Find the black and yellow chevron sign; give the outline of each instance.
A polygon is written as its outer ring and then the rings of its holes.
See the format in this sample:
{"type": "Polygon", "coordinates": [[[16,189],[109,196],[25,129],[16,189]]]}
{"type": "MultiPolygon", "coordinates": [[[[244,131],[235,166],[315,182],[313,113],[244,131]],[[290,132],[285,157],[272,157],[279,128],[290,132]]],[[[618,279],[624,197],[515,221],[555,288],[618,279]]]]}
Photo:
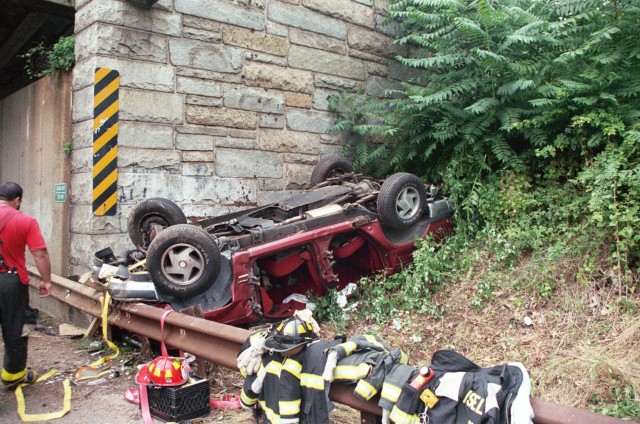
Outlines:
{"type": "Polygon", "coordinates": [[[119,95],[119,73],[114,70],[103,68],[96,68],[94,82],[94,114],[93,137],[93,185],[92,202],[94,216],[116,215],[117,197],[117,147],[118,125],[119,95]]]}

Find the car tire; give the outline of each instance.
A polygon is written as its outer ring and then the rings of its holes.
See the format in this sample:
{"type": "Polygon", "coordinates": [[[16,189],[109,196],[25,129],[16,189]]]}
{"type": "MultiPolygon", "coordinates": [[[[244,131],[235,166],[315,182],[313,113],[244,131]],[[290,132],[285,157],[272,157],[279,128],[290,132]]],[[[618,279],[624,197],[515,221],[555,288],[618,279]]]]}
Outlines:
{"type": "MultiPolygon", "coordinates": [[[[320,159],[312,172],[309,183],[312,187],[330,178],[339,176],[345,174],[354,172],[354,168],[350,161],[344,158],[335,156],[331,156],[320,159]]],[[[353,182],[357,182],[354,176],[353,182]]]]}
{"type": "Polygon", "coordinates": [[[187,220],[181,208],[173,202],[167,199],[161,198],[149,198],[135,205],[128,217],[127,225],[129,238],[136,247],[147,249],[153,238],[153,223],[165,228],[173,225],[186,224],[187,220]]]}
{"type": "Polygon", "coordinates": [[[383,182],[377,201],[377,208],[379,219],[384,225],[397,230],[406,228],[417,222],[422,216],[425,210],[426,194],[426,190],[423,182],[417,176],[407,173],[397,173],[392,175],[383,182]]]}
{"type": "Polygon", "coordinates": [[[201,227],[189,224],[180,224],[169,227],[158,234],[150,244],[147,254],[147,268],[156,287],[159,292],[183,299],[195,296],[205,292],[212,286],[216,279],[220,270],[220,252],[214,237],[201,227]]]}

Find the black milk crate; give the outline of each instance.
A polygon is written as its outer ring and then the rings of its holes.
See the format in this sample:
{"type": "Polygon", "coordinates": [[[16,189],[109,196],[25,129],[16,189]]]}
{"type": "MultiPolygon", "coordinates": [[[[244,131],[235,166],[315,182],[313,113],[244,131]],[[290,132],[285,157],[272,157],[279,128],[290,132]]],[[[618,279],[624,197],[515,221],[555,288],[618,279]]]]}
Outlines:
{"type": "Polygon", "coordinates": [[[165,421],[179,422],[209,415],[211,410],[210,405],[210,388],[208,380],[198,376],[191,376],[192,382],[180,386],[158,387],[148,386],[149,409],[152,416],[165,421]]]}

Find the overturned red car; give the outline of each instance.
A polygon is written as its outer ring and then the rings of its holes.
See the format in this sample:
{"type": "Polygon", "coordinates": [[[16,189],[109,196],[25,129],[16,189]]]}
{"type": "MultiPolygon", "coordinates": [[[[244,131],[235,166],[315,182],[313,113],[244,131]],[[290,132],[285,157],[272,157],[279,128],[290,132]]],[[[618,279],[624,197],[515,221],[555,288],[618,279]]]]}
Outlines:
{"type": "Polygon", "coordinates": [[[204,318],[233,325],[251,324],[282,319],[305,307],[306,296],[324,296],[329,289],[341,290],[348,284],[377,273],[394,273],[411,261],[416,239],[431,234],[438,241],[452,231],[453,204],[434,185],[427,185],[414,174],[396,173],[382,181],[355,174],[349,161],[338,156],[319,160],[310,177],[310,189],[276,203],[215,217],[208,217],[188,222],[180,207],[168,199],[158,198],[147,199],[136,205],[128,218],[128,234],[136,248],[117,259],[109,247],[95,254],[94,272],[107,283],[111,295],[115,300],[168,303],[176,311],[200,304],[204,318]]]}

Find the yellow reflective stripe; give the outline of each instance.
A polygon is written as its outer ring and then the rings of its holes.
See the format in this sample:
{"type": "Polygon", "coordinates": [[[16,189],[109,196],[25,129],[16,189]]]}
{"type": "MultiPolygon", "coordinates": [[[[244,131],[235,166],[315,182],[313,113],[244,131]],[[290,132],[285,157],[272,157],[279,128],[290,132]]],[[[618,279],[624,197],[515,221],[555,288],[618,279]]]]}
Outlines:
{"type": "Polygon", "coordinates": [[[390,414],[389,419],[396,424],[417,424],[420,422],[416,415],[411,415],[405,412],[394,406],[390,414]]]}
{"type": "Polygon", "coordinates": [[[372,385],[364,380],[359,380],[354,391],[357,394],[365,400],[368,400],[374,396],[379,391],[372,385]]]}
{"type": "Polygon", "coordinates": [[[265,372],[268,373],[274,374],[278,377],[280,377],[282,369],[282,364],[276,361],[272,361],[267,364],[265,372]]]}
{"type": "Polygon", "coordinates": [[[351,354],[357,347],[356,343],[352,341],[348,341],[340,345],[344,350],[346,355],[347,356],[351,355],[351,354]]]}
{"type": "Polygon", "coordinates": [[[280,400],[278,404],[279,406],[280,416],[285,415],[290,416],[299,414],[300,410],[301,400],[297,400],[287,401],[280,400]]]}
{"type": "Polygon", "coordinates": [[[265,402],[262,399],[259,403],[261,408],[267,417],[268,421],[274,423],[278,423],[280,420],[280,416],[274,412],[271,408],[267,407],[265,402]]]}
{"type": "Polygon", "coordinates": [[[287,371],[296,377],[296,378],[300,379],[300,377],[302,369],[302,365],[298,362],[290,358],[287,358],[283,364],[282,369],[287,371]]]}
{"type": "Polygon", "coordinates": [[[388,383],[383,383],[381,393],[381,397],[392,402],[392,403],[396,403],[401,393],[401,388],[388,383]]]}
{"type": "Polygon", "coordinates": [[[324,380],[322,376],[306,373],[302,373],[300,380],[300,386],[305,387],[312,388],[310,389],[324,390],[325,386],[324,380]]]}
{"type": "Polygon", "coordinates": [[[369,335],[365,335],[366,340],[371,343],[381,348],[383,352],[388,352],[381,343],[377,340],[375,336],[369,335]]]}
{"type": "Polygon", "coordinates": [[[402,350],[401,352],[401,356],[398,363],[406,365],[408,364],[408,355],[406,355],[402,350]]]}
{"type": "Polygon", "coordinates": [[[1,378],[2,380],[8,383],[14,382],[24,377],[28,369],[26,368],[23,370],[16,373],[11,373],[7,372],[4,368],[2,369],[1,378]]]}
{"type": "Polygon", "coordinates": [[[246,391],[242,390],[240,395],[241,401],[244,405],[251,406],[255,405],[259,399],[250,397],[244,392],[246,391]]]}
{"type": "Polygon", "coordinates": [[[370,371],[370,365],[365,363],[361,363],[356,365],[339,365],[335,368],[333,376],[335,380],[355,380],[366,377],[370,371]]]}
{"type": "MultiPolygon", "coordinates": [[[[15,392],[17,404],[17,411],[20,418],[23,422],[47,421],[60,418],[67,414],[71,408],[71,388],[69,379],[65,379],[63,383],[64,391],[63,409],[56,412],[36,414],[27,414],[22,387],[28,384],[22,384],[17,387],[15,392]]],[[[56,370],[52,370],[47,373],[36,380],[37,383],[44,380],[57,372],[56,370]]]]}

